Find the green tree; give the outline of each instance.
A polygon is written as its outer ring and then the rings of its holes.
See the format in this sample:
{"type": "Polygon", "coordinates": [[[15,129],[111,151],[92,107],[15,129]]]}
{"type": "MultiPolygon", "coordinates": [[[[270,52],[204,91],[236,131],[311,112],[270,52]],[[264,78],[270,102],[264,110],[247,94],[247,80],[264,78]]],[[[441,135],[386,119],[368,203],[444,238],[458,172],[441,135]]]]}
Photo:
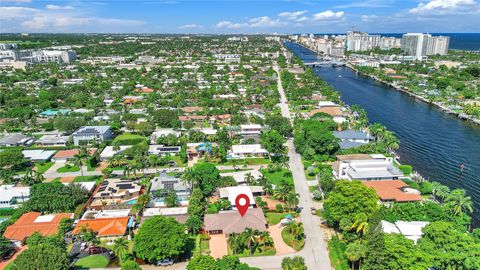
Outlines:
{"type": "Polygon", "coordinates": [[[141,270],[141,267],[133,260],[127,260],[121,264],[121,270],[141,270]]]}
{"type": "Polygon", "coordinates": [[[0,152],[0,167],[7,167],[16,166],[22,164],[25,160],[24,161],[24,156],[21,150],[19,149],[7,149],[5,150],[0,152]]]}
{"type": "Polygon", "coordinates": [[[446,197],[445,201],[447,205],[451,208],[455,215],[460,215],[466,212],[472,213],[473,211],[473,205],[472,200],[470,196],[466,196],[466,194],[465,190],[461,189],[455,189],[446,197]]]}
{"type": "Polygon", "coordinates": [[[307,270],[307,267],[306,267],[304,258],[300,256],[295,256],[291,258],[289,257],[287,257],[283,258],[281,264],[282,270],[307,270]]]}
{"type": "Polygon", "coordinates": [[[165,195],[165,203],[167,207],[174,207],[178,205],[177,199],[177,195],[175,191],[174,190],[170,190],[167,193],[166,197],[165,195]]]}
{"type": "Polygon", "coordinates": [[[129,247],[128,245],[129,243],[127,239],[123,237],[122,237],[115,239],[113,244],[112,249],[115,254],[119,259],[123,267],[123,265],[126,253],[128,252],[129,247]]]}
{"type": "Polygon", "coordinates": [[[10,269],[15,270],[53,270],[51,269],[60,270],[65,270],[69,269],[69,260],[65,249],[63,248],[46,244],[38,244],[40,245],[29,246],[29,248],[21,253],[13,262],[10,269]]]}
{"type": "Polygon", "coordinates": [[[285,154],[286,150],[286,148],[284,144],[285,140],[282,135],[280,135],[276,130],[272,130],[261,134],[261,145],[272,155],[276,156],[280,155],[285,154]]]}
{"type": "Polygon", "coordinates": [[[74,164],[80,167],[80,168],[82,179],[84,179],[84,173],[83,168],[87,163],[89,156],[88,149],[87,151],[86,147],[81,147],[78,152],[78,153],[74,155],[74,159],[73,160],[74,164]]]}
{"type": "Polygon", "coordinates": [[[72,212],[75,210],[76,206],[86,201],[88,197],[88,193],[82,186],[74,184],[64,185],[59,182],[50,182],[48,183],[42,183],[33,185],[30,189],[30,199],[25,204],[25,208],[29,211],[35,211],[51,213],[68,212],[72,212]]]}
{"type": "Polygon", "coordinates": [[[186,269],[189,270],[201,270],[208,269],[217,270],[221,270],[217,265],[215,259],[212,257],[208,255],[201,255],[195,257],[189,261],[186,269]]]}
{"type": "Polygon", "coordinates": [[[378,209],[378,198],[374,190],[366,186],[359,181],[337,181],[334,189],[325,200],[324,205],[324,215],[328,223],[333,226],[338,228],[339,223],[342,218],[347,218],[352,221],[354,221],[356,216],[360,214],[366,215],[367,219],[378,209]]]}
{"type": "Polygon", "coordinates": [[[172,218],[168,218],[161,216],[154,216],[154,217],[147,219],[140,227],[134,239],[134,247],[138,257],[146,261],[154,263],[156,261],[180,255],[184,252],[187,241],[187,237],[184,226],[172,218]]]}
{"type": "MultiPolygon", "coordinates": [[[[361,259],[365,257],[366,255],[366,249],[364,245],[359,243],[350,243],[347,247],[345,251],[345,254],[351,263],[352,270],[356,269],[355,268],[355,263],[361,261],[361,259]]],[[[358,268],[360,269],[360,264],[358,268]]]]}

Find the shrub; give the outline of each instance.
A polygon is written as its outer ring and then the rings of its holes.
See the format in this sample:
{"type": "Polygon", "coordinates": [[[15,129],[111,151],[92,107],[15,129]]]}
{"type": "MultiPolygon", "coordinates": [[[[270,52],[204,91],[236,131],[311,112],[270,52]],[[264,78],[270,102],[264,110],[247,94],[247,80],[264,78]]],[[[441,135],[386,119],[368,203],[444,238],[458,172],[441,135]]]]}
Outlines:
{"type": "Polygon", "coordinates": [[[399,168],[405,175],[410,175],[412,173],[413,169],[411,165],[400,165],[399,168]]]}
{"type": "Polygon", "coordinates": [[[283,212],[284,209],[283,208],[282,204],[276,204],[276,211],[279,212],[283,212]]]}

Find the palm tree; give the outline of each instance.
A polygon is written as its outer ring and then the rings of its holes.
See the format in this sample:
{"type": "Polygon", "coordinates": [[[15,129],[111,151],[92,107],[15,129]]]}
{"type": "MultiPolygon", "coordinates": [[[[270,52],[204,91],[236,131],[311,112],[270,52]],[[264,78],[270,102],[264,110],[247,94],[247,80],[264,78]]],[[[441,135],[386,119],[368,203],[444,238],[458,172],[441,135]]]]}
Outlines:
{"type": "Polygon", "coordinates": [[[433,182],[432,185],[432,194],[436,197],[440,198],[443,202],[450,193],[450,189],[448,187],[437,182],[433,182]]]}
{"type": "Polygon", "coordinates": [[[259,231],[257,230],[253,230],[250,228],[246,228],[244,232],[242,234],[245,238],[245,244],[249,249],[249,254],[252,255],[254,250],[254,247],[257,243],[257,237],[259,233],[259,231]]]}
{"type": "Polygon", "coordinates": [[[249,185],[254,185],[255,181],[255,177],[250,173],[246,173],[244,178],[245,182],[249,185]]]}
{"type": "Polygon", "coordinates": [[[26,186],[30,186],[35,184],[43,182],[45,179],[42,174],[35,170],[34,170],[30,167],[22,178],[21,181],[22,184],[26,186]]]}
{"type": "Polygon", "coordinates": [[[355,222],[351,225],[350,229],[353,230],[354,230],[361,235],[368,231],[368,217],[363,213],[359,214],[355,217],[355,222]]]}
{"type": "Polygon", "coordinates": [[[76,155],[74,155],[74,163],[75,165],[80,167],[82,179],[84,179],[84,176],[83,167],[86,163],[89,156],[88,151],[86,148],[87,147],[81,147],[76,155]]]}
{"type": "Polygon", "coordinates": [[[461,213],[467,212],[472,213],[473,211],[473,205],[472,200],[470,196],[466,196],[466,193],[464,189],[455,189],[446,197],[445,201],[447,205],[451,206],[454,213],[456,215],[463,214],[461,213]]]}
{"type": "Polygon", "coordinates": [[[146,206],[149,202],[151,198],[150,194],[148,193],[144,194],[143,194],[139,196],[137,200],[137,204],[141,206],[143,208],[147,207],[146,206]]]}
{"type": "Polygon", "coordinates": [[[228,243],[232,250],[233,255],[234,254],[237,254],[240,249],[241,249],[240,245],[239,236],[237,233],[232,233],[228,238],[228,243]]]}
{"type": "Polygon", "coordinates": [[[374,123],[376,124],[372,124],[369,128],[369,130],[373,136],[374,136],[376,141],[379,141],[383,139],[386,131],[387,131],[386,127],[378,123],[374,123]]]}
{"type": "Polygon", "coordinates": [[[296,240],[300,240],[304,238],[304,230],[303,225],[300,221],[299,223],[295,222],[292,222],[287,225],[286,229],[289,233],[293,235],[296,240]]]}
{"type": "MultiPolygon", "coordinates": [[[[355,264],[358,260],[360,263],[360,260],[366,256],[366,249],[364,245],[359,243],[349,243],[345,251],[345,254],[349,260],[350,261],[352,262],[352,270],[355,269],[355,264]]],[[[359,267],[360,269],[360,264],[359,267]]]]}
{"type": "Polygon", "coordinates": [[[126,253],[128,252],[129,247],[128,245],[129,243],[127,239],[123,237],[122,237],[114,240],[114,243],[112,249],[117,257],[119,258],[121,264],[124,261],[126,253]]]}
{"type": "Polygon", "coordinates": [[[299,202],[299,194],[292,190],[288,193],[286,194],[286,198],[285,202],[288,207],[293,210],[294,209],[296,208],[299,202]]]}

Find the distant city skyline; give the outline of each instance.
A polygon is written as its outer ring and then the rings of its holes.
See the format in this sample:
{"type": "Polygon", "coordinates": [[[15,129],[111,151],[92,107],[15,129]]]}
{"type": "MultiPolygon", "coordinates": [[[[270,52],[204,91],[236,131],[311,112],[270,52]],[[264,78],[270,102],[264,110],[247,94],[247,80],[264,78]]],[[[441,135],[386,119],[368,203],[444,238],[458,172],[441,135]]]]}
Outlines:
{"type": "Polygon", "coordinates": [[[41,33],[171,33],[275,33],[343,33],[352,29],[369,32],[382,33],[424,32],[437,33],[460,33],[477,32],[480,28],[480,3],[476,0],[351,0],[329,1],[311,0],[255,1],[251,0],[241,1],[228,0],[224,1],[166,0],[148,0],[142,1],[120,0],[112,1],[92,0],[88,1],[74,0],[39,1],[33,0],[0,0],[0,33],[18,32],[41,33]]]}

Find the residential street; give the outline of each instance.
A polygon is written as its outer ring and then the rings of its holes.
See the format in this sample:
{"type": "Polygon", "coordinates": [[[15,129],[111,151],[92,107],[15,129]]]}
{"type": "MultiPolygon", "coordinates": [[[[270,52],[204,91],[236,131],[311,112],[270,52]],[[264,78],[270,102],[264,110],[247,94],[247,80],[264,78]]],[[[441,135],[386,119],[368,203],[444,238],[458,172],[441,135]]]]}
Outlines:
{"type": "MultiPolygon", "coordinates": [[[[295,150],[293,143],[293,139],[289,139],[287,142],[290,169],[294,178],[295,190],[300,195],[299,202],[299,207],[304,208],[300,214],[300,219],[303,224],[306,237],[305,241],[305,245],[303,249],[297,253],[280,256],[256,257],[241,258],[241,261],[247,263],[251,266],[258,267],[265,270],[281,269],[281,262],[284,257],[300,256],[304,257],[308,269],[323,270],[327,270],[332,269],[323,232],[320,226],[320,218],[311,214],[310,209],[312,207],[318,206],[318,204],[314,204],[308,185],[303,168],[304,168],[301,157],[295,150]]],[[[277,72],[279,76],[277,81],[281,104],[279,104],[281,109],[282,115],[292,120],[284,91],[281,82],[279,69],[277,65],[274,68],[277,72]]]]}

